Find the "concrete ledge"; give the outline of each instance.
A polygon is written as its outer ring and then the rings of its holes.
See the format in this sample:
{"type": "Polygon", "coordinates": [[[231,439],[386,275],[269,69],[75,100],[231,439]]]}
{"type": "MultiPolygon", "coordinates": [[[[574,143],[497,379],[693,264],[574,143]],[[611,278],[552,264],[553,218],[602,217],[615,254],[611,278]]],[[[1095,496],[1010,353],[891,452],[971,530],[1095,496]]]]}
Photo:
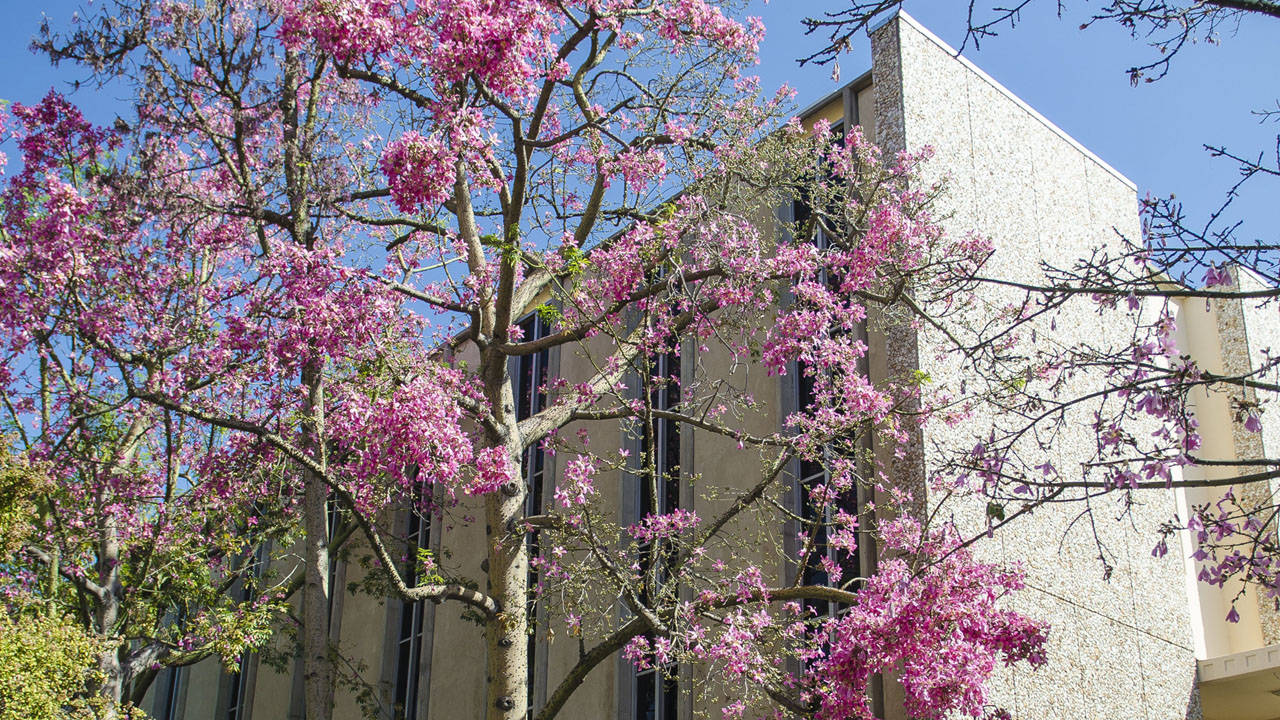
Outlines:
{"type": "Polygon", "coordinates": [[[1280,645],[1272,645],[1262,648],[1198,661],[1200,699],[1204,720],[1280,720],[1280,645]]]}
{"type": "Polygon", "coordinates": [[[1199,675],[1201,684],[1266,670],[1280,670],[1280,645],[1271,645],[1262,648],[1204,660],[1198,662],[1199,675]]]}

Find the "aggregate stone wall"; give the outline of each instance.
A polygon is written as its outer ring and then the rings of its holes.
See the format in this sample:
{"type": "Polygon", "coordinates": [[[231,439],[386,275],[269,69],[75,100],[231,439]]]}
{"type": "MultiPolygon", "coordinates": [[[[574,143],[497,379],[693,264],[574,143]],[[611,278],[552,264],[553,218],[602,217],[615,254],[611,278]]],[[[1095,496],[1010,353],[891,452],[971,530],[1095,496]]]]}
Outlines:
{"type": "MultiPolygon", "coordinates": [[[[1280,313],[1274,303],[1261,300],[1247,299],[1232,303],[1238,305],[1238,312],[1229,315],[1237,324],[1230,329],[1220,328],[1220,335],[1230,336],[1233,365],[1230,372],[1253,372],[1256,368],[1268,367],[1280,353],[1280,313]]],[[[1275,458],[1280,456],[1280,409],[1275,392],[1247,392],[1247,400],[1258,403],[1263,430],[1258,434],[1249,433],[1239,421],[1232,425],[1238,458],[1275,458]]],[[[1260,644],[1280,644],[1280,611],[1274,603],[1258,597],[1257,602],[1262,636],[1260,644]]],[[[1268,289],[1265,281],[1245,269],[1235,269],[1234,274],[1237,289],[1246,292],[1255,292],[1268,289]]],[[[1258,503],[1272,503],[1280,490],[1280,481],[1274,480],[1267,484],[1257,484],[1245,493],[1258,503]]],[[[1252,379],[1265,383],[1275,383],[1280,377],[1280,370],[1273,367],[1252,379]]],[[[1219,312],[1220,318],[1228,314],[1219,312]]],[[[1224,340],[1224,355],[1227,348],[1224,340]]]]}
{"type": "MultiPolygon", "coordinates": [[[[984,274],[1023,281],[1037,280],[1042,259],[1064,267],[1093,248],[1139,232],[1134,186],[904,14],[900,14],[873,33],[873,82],[877,120],[876,140],[886,152],[934,148],[925,177],[949,177],[938,211],[951,233],[978,232],[992,239],[997,252],[984,274]]],[[[1035,672],[1021,668],[1001,671],[993,687],[995,701],[1019,718],[1141,718],[1152,720],[1200,717],[1194,682],[1195,662],[1182,562],[1172,553],[1161,561],[1152,557],[1156,526],[1175,515],[1173,494],[1151,491],[1122,523],[1113,501],[1094,503],[1096,523],[1076,520],[1084,506],[1075,503],[1045,506],[974,547],[983,559],[1024,562],[1028,587],[1012,602],[1016,608],[1052,623],[1048,664],[1035,672]],[[1112,569],[1106,581],[1101,555],[1112,569]]],[[[973,446],[994,419],[995,409],[957,427],[927,425],[907,457],[893,468],[898,480],[921,488],[946,454],[973,446]]],[[[925,368],[938,386],[957,385],[964,374],[952,360],[940,355],[941,338],[930,331],[891,330],[886,338],[889,373],[909,367],[925,368]]],[[[1041,327],[1037,343],[1123,342],[1124,327],[1084,301],[1060,315],[1056,327],[1041,327]]],[[[1088,413],[1081,411],[1054,441],[1045,458],[1066,474],[1095,448],[1088,413]]],[[[986,526],[984,499],[928,494],[929,509],[973,532],[986,526]]],[[[972,310],[974,318],[997,311],[1020,296],[993,288],[981,295],[972,310]]],[[[1082,378],[1075,389],[1086,389],[1098,379],[1082,378]]]]}

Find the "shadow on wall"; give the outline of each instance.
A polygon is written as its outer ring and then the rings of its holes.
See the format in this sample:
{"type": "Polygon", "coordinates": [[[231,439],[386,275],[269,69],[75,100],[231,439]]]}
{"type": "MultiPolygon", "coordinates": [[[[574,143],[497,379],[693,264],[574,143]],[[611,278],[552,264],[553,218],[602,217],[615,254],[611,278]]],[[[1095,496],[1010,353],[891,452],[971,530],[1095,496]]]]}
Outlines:
{"type": "Polygon", "coordinates": [[[1186,712],[1185,716],[1186,720],[1203,720],[1203,712],[1198,683],[1197,670],[1193,668],[1191,672],[1193,676],[1190,695],[1187,702],[1186,712]]]}

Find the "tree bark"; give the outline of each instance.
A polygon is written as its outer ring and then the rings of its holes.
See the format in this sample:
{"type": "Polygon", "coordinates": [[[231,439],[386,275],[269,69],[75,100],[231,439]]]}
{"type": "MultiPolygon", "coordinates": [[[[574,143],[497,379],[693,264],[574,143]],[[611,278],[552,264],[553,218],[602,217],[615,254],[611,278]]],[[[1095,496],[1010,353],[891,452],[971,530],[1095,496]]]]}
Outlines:
{"type": "MultiPolygon", "coordinates": [[[[325,439],[324,361],[315,347],[310,347],[314,356],[304,368],[301,380],[308,393],[303,409],[302,430],[306,451],[315,462],[318,472],[309,466],[301,468],[304,491],[303,509],[304,547],[303,628],[303,666],[304,696],[307,720],[330,720],[332,715],[334,666],[329,634],[330,625],[329,548],[327,513],[328,486],[322,474],[327,471],[325,439]]],[[[299,94],[303,77],[303,62],[297,51],[285,50],[281,103],[285,182],[289,198],[292,240],[310,251],[315,250],[315,235],[311,220],[311,177],[308,164],[304,161],[303,142],[309,133],[316,88],[313,83],[305,119],[300,117],[299,94]]]]}
{"type": "Polygon", "coordinates": [[[527,640],[529,631],[527,618],[528,560],[522,529],[526,488],[519,472],[521,452],[508,446],[512,482],[486,498],[486,527],[488,543],[488,579],[490,595],[500,602],[501,612],[486,624],[488,671],[486,720],[524,720],[528,706],[527,640]]]}
{"type": "Polygon", "coordinates": [[[523,445],[517,419],[507,357],[494,347],[482,351],[482,371],[490,404],[493,409],[497,426],[487,434],[488,446],[504,448],[509,479],[500,490],[485,496],[488,575],[489,594],[499,603],[500,612],[486,623],[487,673],[486,720],[524,720],[529,706],[527,639],[529,632],[527,613],[528,579],[528,556],[523,525],[527,487],[522,472],[523,445]]]}
{"type": "MultiPolygon", "coordinates": [[[[93,616],[94,630],[99,637],[112,640],[119,622],[123,589],[120,573],[121,551],[118,522],[114,514],[108,511],[103,513],[98,523],[97,582],[101,592],[95,599],[93,616]]],[[[118,716],[119,708],[126,698],[126,681],[123,657],[128,648],[109,645],[98,658],[98,665],[103,677],[98,691],[109,701],[103,713],[104,720],[115,720],[118,716]]],[[[139,413],[132,420],[113,457],[103,472],[108,474],[126,471],[136,457],[139,441],[145,430],[144,417],[139,413]]],[[[115,499],[105,487],[97,494],[99,508],[109,508],[115,499]]]]}
{"type": "MultiPolygon", "coordinates": [[[[323,477],[310,469],[303,469],[304,493],[304,536],[303,652],[304,694],[307,720],[329,720],[332,714],[333,698],[333,667],[329,635],[330,618],[329,549],[327,510],[328,488],[323,477]]],[[[309,448],[322,467],[326,466],[323,447],[324,391],[322,371],[316,367],[305,372],[304,383],[309,390],[304,422],[309,448]]]]}

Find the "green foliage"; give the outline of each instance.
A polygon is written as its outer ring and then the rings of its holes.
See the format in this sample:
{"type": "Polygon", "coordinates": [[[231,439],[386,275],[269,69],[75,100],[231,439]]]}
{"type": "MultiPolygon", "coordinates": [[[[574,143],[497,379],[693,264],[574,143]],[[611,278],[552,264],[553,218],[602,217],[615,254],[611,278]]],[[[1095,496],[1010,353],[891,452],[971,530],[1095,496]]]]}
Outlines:
{"type": "Polygon", "coordinates": [[[31,529],[31,522],[36,513],[35,497],[47,486],[47,479],[38,469],[16,459],[9,454],[7,441],[0,441],[0,557],[8,558],[16,552],[31,529]]]}
{"type": "Polygon", "coordinates": [[[577,247],[570,245],[560,247],[559,252],[564,263],[564,270],[571,276],[581,276],[590,266],[590,261],[587,253],[577,247]]]}
{"type": "Polygon", "coordinates": [[[919,386],[923,386],[932,383],[932,377],[928,372],[916,369],[918,370],[913,370],[909,379],[909,384],[919,386]]]}
{"type": "Polygon", "coordinates": [[[0,613],[0,720],[66,720],[97,717],[96,706],[101,702],[90,690],[97,678],[94,669],[98,655],[105,649],[101,641],[94,639],[68,619],[52,617],[43,612],[0,613]]]}
{"type": "Polygon", "coordinates": [[[205,636],[208,648],[221,659],[225,668],[230,672],[235,670],[242,653],[264,647],[271,638],[281,617],[285,616],[289,608],[285,602],[262,602],[258,603],[243,603],[239,605],[211,607],[189,624],[188,632],[205,636]]]}
{"type": "Polygon", "coordinates": [[[1026,375],[1018,375],[1004,381],[1003,385],[1005,390],[1011,393],[1015,393],[1023,391],[1026,387],[1027,383],[1027,379],[1026,375]]]}
{"type": "Polygon", "coordinates": [[[499,249],[504,262],[513,264],[519,260],[522,255],[519,228],[515,226],[510,226],[506,228],[505,239],[496,234],[488,233],[481,235],[480,240],[482,245],[499,249]]]}
{"type": "Polygon", "coordinates": [[[666,202],[659,206],[656,213],[658,226],[666,224],[669,220],[673,218],[678,208],[674,202],[666,202]]]}
{"type": "Polygon", "coordinates": [[[562,311],[555,305],[549,303],[545,303],[536,307],[535,311],[540,318],[545,322],[552,325],[556,325],[562,323],[564,319],[562,311]]]}

